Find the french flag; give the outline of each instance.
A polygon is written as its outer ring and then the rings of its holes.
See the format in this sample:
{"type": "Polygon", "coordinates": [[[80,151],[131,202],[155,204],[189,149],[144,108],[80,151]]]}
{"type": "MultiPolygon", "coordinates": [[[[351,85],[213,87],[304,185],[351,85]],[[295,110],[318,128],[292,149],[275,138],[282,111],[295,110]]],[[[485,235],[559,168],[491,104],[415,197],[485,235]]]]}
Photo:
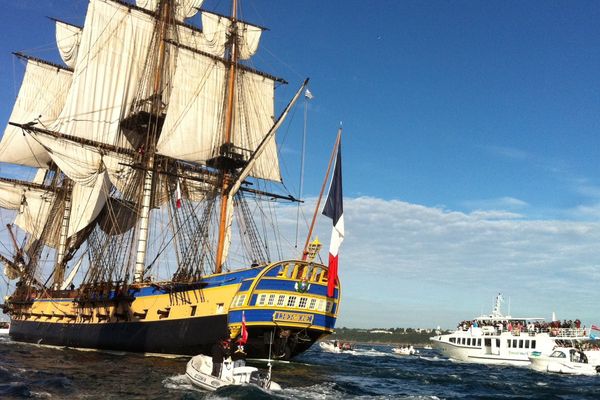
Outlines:
{"type": "Polygon", "coordinates": [[[242,311],[242,322],[241,333],[241,337],[239,341],[241,345],[247,344],[246,343],[248,339],[248,333],[246,325],[245,311],[242,311]]]}
{"type": "Polygon", "coordinates": [[[323,210],[323,214],[333,220],[333,227],[330,244],[329,255],[328,280],[328,288],[327,293],[329,297],[333,297],[337,279],[338,263],[338,254],[340,246],[344,238],[343,202],[342,185],[342,170],[341,147],[341,140],[338,145],[337,153],[333,176],[326,203],[323,210]]]}
{"type": "Polygon", "coordinates": [[[176,189],[176,207],[177,209],[181,208],[181,190],[180,186],[179,179],[177,180],[176,189]]]}

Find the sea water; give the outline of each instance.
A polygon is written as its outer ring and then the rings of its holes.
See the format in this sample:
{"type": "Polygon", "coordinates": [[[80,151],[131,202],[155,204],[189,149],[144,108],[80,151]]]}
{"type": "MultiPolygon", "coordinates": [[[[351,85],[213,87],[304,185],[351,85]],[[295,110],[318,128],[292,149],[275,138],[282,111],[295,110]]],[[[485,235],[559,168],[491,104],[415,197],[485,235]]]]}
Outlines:
{"type": "MultiPolygon", "coordinates": [[[[390,346],[357,345],[354,351],[339,354],[325,353],[316,345],[290,363],[275,363],[273,367],[273,379],[283,387],[283,391],[270,393],[254,387],[226,387],[214,392],[207,392],[192,386],[184,375],[187,358],[169,358],[126,353],[85,351],[11,342],[7,337],[0,337],[0,399],[36,398],[41,399],[516,399],[600,399],[600,376],[566,376],[534,372],[526,367],[492,366],[453,362],[437,355],[435,351],[421,349],[417,356],[402,356],[393,354],[390,346]]],[[[251,364],[263,369],[264,364],[251,362],[251,364]]]]}

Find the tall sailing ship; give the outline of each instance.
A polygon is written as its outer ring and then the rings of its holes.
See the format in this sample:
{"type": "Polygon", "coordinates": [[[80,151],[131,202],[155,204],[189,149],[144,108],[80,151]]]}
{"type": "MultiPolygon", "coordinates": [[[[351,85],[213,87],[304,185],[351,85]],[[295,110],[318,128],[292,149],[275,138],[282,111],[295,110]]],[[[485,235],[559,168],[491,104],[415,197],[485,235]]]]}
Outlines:
{"type": "Polygon", "coordinates": [[[275,87],[286,81],[250,67],[247,61],[256,53],[263,28],[239,19],[235,0],[229,17],[202,9],[202,0],[90,0],[83,28],[55,19],[57,46],[65,66],[17,53],[26,63],[24,78],[0,146],[0,161],[34,168],[37,172],[32,181],[0,178],[0,206],[15,213],[4,248],[14,251],[0,256],[6,277],[15,282],[15,291],[4,299],[3,311],[11,316],[10,335],[13,340],[60,346],[188,355],[206,352],[220,338],[239,335],[242,328],[248,331],[248,356],[291,358],[334,329],[340,300],[340,283],[328,294],[328,267],[307,256],[284,261],[270,253],[275,234],[266,234],[269,224],[261,219],[273,213],[273,199],[296,201],[293,196],[268,192],[266,182],[281,182],[275,133],[305,88],[306,81],[276,118],[274,100],[275,87]]]}

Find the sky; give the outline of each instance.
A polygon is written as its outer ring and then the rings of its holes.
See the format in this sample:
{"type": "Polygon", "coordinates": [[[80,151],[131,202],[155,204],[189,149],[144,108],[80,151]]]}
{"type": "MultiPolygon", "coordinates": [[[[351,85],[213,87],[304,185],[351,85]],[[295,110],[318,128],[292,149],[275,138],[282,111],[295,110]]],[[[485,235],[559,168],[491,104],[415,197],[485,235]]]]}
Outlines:
{"type": "MultiPolygon", "coordinates": [[[[597,165],[600,155],[600,4],[596,1],[461,1],[249,0],[241,2],[242,18],[267,28],[252,66],[288,80],[289,84],[277,89],[276,106],[281,111],[305,77],[310,77],[311,102],[300,102],[279,134],[285,186],[298,194],[298,172],[305,106],[307,139],[303,211],[308,214],[318,194],[338,127],[343,125],[344,209],[346,235],[339,254],[343,297],[338,327],[455,327],[458,322],[491,311],[496,293],[504,293],[504,311],[516,316],[578,318],[588,325],[600,323],[600,170],[597,165]]],[[[52,23],[47,15],[82,25],[87,2],[83,0],[0,0],[0,124],[6,124],[22,76],[24,64],[10,54],[16,50],[58,62],[52,23]]],[[[295,232],[295,207],[282,207],[284,231],[295,232]]],[[[322,217],[317,228],[326,252],[331,224],[322,217]]],[[[227,13],[228,1],[205,0],[205,8],[227,13]]],[[[6,165],[0,165],[0,174],[9,171],[6,165]]]]}

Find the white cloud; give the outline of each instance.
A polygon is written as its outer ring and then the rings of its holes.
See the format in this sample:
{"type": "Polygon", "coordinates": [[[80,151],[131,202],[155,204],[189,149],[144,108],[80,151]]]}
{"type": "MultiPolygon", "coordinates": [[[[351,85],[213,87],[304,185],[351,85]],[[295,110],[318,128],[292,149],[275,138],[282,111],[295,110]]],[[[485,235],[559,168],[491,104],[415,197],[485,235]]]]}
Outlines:
{"type": "MultiPolygon", "coordinates": [[[[487,210],[481,212],[489,213],[491,212],[500,214],[501,217],[508,216],[507,210],[512,210],[523,209],[529,206],[528,202],[512,197],[504,197],[489,199],[472,200],[463,202],[464,205],[470,209],[487,210]]],[[[519,218],[520,214],[512,214],[512,218],[519,218]]]]}
{"type": "Polygon", "coordinates": [[[421,206],[400,201],[363,197],[345,200],[346,237],[341,249],[340,271],[344,296],[340,324],[348,326],[453,326],[457,321],[490,311],[494,295],[500,291],[513,299],[513,315],[533,314],[548,317],[556,310],[562,318],[600,319],[593,304],[600,281],[600,253],[597,246],[600,241],[600,224],[587,222],[515,220],[513,213],[494,212],[489,215],[483,212],[465,213],[421,206]],[[372,304],[373,314],[368,320],[362,317],[364,309],[357,304],[372,304]],[[388,310],[400,310],[394,314],[388,310]]]}

